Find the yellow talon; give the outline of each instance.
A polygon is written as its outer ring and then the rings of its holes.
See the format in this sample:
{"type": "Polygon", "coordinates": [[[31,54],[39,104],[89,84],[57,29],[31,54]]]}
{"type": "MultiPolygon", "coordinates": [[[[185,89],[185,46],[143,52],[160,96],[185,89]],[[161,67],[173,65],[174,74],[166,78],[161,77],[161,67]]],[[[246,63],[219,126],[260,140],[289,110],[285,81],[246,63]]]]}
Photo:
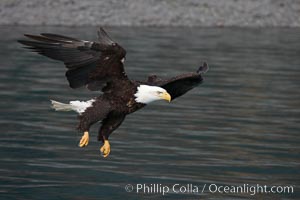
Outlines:
{"type": "Polygon", "coordinates": [[[101,153],[102,153],[103,157],[107,157],[110,153],[110,144],[108,140],[105,140],[103,145],[100,149],[101,153]]]}
{"type": "Polygon", "coordinates": [[[88,131],[85,131],[80,141],[79,146],[80,147],[84,147],[88,145],[89,141],[89,135],[88,131]]]}

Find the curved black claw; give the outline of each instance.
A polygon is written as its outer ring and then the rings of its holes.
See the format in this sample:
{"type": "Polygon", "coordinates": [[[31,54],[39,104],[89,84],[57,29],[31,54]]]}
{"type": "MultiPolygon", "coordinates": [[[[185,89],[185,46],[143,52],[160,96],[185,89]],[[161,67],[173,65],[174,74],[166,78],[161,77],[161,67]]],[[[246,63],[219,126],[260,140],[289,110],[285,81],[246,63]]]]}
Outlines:
{"type": "Polygon", "coordinates": [[[197,73],[202,74],[206,73],[209,69],[209,67],[207,63],[205,62],[204,61],[203,65],[198,68],[197,73]]]}

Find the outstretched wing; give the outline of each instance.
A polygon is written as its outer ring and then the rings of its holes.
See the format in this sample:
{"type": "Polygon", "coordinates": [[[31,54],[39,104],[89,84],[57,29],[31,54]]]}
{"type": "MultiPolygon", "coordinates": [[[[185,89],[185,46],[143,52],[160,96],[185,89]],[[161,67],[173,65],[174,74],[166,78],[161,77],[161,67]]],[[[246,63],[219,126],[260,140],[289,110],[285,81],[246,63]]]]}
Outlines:
{"type": "Polygon", "coordinates": [[[32,51],[56,60],[63,61],[67,69],[66,76],[69,82],[70,88],[78,88],[86,85],[91,90],[100,90],[108,83],[127,77],[124,70],[123,59],[125,58],[126,52],[123,48],[112,40],[107,34],[101,26],[98,33],[98,41],[96,42],[87,41],[65,36],[55,34],[45,33],[38,35],[31,35],[25,34],[25,36],[32,40],[20,40],[18,41],[32,51]]]}
{"type": "Polygon", "coordinates": [[[198,72],[195,72],[184,74],[174,77],[170,79],[163,80],[154,75],[149,77],[148,78],[147,84],[161,87],[167,90],[167,92],[171,95],[171,99],[173,100],[178,97],[181,96],[201,83],[202,83],[203,79],[202,74],[207,72],[208,71],[208,67],[207,63],[204,63],[202,67],[201,65],[197,71],[198,72]]]}

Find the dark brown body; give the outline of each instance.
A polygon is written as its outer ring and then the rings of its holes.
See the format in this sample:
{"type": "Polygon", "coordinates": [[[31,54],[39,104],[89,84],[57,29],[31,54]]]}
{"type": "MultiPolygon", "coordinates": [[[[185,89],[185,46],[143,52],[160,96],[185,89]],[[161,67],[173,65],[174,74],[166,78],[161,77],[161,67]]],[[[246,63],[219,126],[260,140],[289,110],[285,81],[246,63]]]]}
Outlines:
{"type": "Polygon", "coordinates": [[[78,130],[83,132],[89,130],[90,126],[97,122],[102,121],[102,125],[99,130],[98,135],[98,140],[104,140],[108,139],[109,135],[122,123],[125,118],[125,116],[138,110],[144,107],[146,105],[141,103],[136,103],[134,95],[136,93],[139,83],[124,79],[120,82],[122,83],[117,85],[112,85],[109,87],[113,88],[112,92],[104,94],[96,98],[96,100],[91,107],[87,108],[85,112],[78,116],[80,121],[78,126],[78,130]]]}

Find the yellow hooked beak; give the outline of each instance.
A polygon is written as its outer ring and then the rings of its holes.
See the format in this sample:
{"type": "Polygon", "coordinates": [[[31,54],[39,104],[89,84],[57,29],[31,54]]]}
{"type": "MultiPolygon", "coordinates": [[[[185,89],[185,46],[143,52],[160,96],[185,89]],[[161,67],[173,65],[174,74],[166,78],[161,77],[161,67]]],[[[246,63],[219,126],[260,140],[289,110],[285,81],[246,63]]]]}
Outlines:
{"type": "Polygon", "coordinates": [[[160,98],[169,102],[171,101],[171,96],[168,92],[164,92],[160,94],[160,98]]]}

